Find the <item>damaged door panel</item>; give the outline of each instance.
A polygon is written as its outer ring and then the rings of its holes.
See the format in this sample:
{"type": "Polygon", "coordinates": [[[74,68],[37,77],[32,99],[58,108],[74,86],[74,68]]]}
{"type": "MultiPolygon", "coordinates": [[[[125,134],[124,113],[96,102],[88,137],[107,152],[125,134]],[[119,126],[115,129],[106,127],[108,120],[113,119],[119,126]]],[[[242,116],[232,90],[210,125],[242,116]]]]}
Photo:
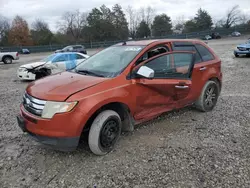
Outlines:
{"type": "MultiPolygon", "coordinates": [[[[178,108],[187,102],[189,93],[192,86],[192,82],[191,78],[194,61],[194,57],[192,52],[175,52],[171,53],[165,53],[155,57],[152,59],[147,61],[142,65],[154,70],[154,77],[151,79],[139,77],[135,77],[136,87],[136,104],[137,108],[136,112],[134,116],[136,120],[139,120],[146,117],[151,117],[165,111],[171,110],[176,107],[178,108]]],[[[138,70],[139,66],[135,69],[138,70]]]]}

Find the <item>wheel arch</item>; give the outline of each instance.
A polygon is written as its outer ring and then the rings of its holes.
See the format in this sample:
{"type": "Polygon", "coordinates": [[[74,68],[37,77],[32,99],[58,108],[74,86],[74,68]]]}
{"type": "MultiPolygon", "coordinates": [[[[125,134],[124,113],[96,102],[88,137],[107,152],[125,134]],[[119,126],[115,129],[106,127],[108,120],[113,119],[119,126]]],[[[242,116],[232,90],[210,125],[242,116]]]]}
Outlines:
{"type": "Polygon", "coordinates": [[[219,91],[221,91],[221,89],[222,85],[221,80],[220,80],[216,77],[212,77],[207,80],[210,81],[208,80],[216,82],[219,86],[219,91]]]}
{"type": "Polygon", "coordinates": [[[129,109],[128,105],[122,102],[108,102],[98,107],[95,111],[91,113],[90,117],[87,121],[83,129],[82,128],[82,133],[87,132],[88,132],[94,120],[97,116],[100,113],[105,110],[112,110],[118,113],[122,121],[122,131],[127,131],[129,132],[134,130],[134,120],[131,114],[130,107],[129,109]]]}
{"type": "Polygon", "coordinates": [[[13,56],[9,55],[5,55],[2,57],[2,61],[7,57],[12,58],[10,59],[14,60],[13,56]]]}

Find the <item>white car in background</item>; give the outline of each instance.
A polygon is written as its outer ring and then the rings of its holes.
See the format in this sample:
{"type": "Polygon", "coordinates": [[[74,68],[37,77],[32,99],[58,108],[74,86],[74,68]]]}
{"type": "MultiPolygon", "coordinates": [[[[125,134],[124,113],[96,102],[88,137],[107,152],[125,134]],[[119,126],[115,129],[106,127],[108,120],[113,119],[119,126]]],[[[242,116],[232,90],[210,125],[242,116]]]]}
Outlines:
{"type": "Polygon", "coordinates": [[[231,34],[233,37],[240,37],[241,35],[241,33],[236,31],[231,34]]]}
{"type": "Polygon", "coordinates": [[[31,63],[20,66],[17,72],[17,75],[19,79],[32,81],[49,75],[57,73],[74,69],[75,67],[87,59],[90,56],[81,53],[73,52],[68,52],[64,53],[59,53],[53,54],[38,62],[31,63]]]}
{"type": "Polygon", "coordinates": [[[2,48],[0,51],[0,62],[3,62],[5,64],[10,64],[14,61],[12,60],[18,60],[19,58],[19,53],[17,52],[1,52],[2,48]]]}

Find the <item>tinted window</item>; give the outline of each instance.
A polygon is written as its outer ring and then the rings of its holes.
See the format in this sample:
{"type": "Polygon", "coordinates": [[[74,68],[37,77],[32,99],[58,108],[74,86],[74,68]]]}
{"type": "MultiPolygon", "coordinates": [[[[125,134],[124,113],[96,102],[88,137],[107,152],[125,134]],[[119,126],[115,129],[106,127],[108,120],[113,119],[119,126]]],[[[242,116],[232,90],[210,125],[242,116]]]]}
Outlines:
{"type": "Polygon", "coordinates": [[[159,57],[147,63],[146,66],[154,70],[155,72],[155,77],[165,77],[165,74],[166,70],[170,69],[171,68],[170,61],[170,55],[166,55],[159,57]]]}
{"type": "Polygon", "coordinates": [[[192,61],[193,55],[190,53],[177,53],[173,54],[170,54],[159,57],[152,60],[144,65],[154,70],[155,72],[155,78],[188,78],[189,76],[190,68],[192,65],[192,61]]]}
{"type": "Polygon", "coordinates": [[[204,62],[205,61],[209,61],[214,59],[213,55],[212,55],[208,49],[202,45],[198,44],[196,44],[196,47],[201,56],[204,62]]]}
{"type": "Polygon", "coordinates": [[[195,63],[199,63],[203,61],[202,60],[199,53],[197,51],[195,47],[196,46],[174,46],[173,49],[175,51],[194,51],[195,53],[195,63]]]}
{"type": "Polygon", "coordinates": [[[174,63],[175,67],[178,67],[189,66],[192,61],[192,55],[187,53],[186,54],[184,53],[176,53],[178,54],[174,54],[174,63]]]}

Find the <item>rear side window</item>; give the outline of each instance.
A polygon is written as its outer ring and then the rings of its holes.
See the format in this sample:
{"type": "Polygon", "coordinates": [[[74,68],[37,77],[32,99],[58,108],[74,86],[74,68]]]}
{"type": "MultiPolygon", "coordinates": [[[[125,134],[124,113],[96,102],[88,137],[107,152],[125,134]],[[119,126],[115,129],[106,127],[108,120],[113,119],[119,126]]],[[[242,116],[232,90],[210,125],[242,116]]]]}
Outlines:
{"type": "Polygon", "coordinates": [[[196,49],[194,45],[185,45],[187,46],[183,45],[184,46],[179,45],[181,46],[173,46],[173,51],[194,51],[195,53],[195,63],[199,63],[202,62],[201,56],[200,55],[196,49]]]}
{"type": "Polygon", "coordinates": [[[214,57],[207,48],[202,45],[198,44],[195,45],[202,58],[203,61],[209,61],[214,59],[214,57]]]}

